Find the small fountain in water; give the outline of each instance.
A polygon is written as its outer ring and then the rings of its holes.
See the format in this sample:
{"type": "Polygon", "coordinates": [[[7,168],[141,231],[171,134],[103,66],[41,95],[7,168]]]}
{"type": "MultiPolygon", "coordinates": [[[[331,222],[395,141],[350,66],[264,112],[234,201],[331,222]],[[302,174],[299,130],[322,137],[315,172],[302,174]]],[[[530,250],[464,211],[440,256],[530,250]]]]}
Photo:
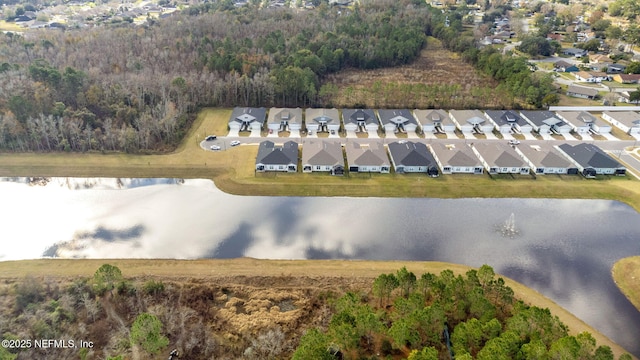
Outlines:
{"type": "Polygon", "coordinates": [[[515,221],[515,217],[514,213],[511,213],[510,217],[506,220],[504,224],[498,226],[498,230],[504,237],[508,237],[512,238],[518,235],[520,231],[516,228],[515,221]]]}

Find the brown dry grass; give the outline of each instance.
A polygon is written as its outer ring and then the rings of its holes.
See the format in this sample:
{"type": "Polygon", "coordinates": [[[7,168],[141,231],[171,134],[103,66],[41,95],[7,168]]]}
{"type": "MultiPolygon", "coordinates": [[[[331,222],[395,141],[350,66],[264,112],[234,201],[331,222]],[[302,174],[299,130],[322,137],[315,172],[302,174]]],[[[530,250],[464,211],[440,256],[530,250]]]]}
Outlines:
{"type": "Polygon", "coordinates": [[[640,311],[640,256],[635,256],[633,257],[625,258],[620,260],[615,263],[612,270],[612,274],[614,281],[616,284],[634,306],[640,311]]]}
{"type": "Polygon", "coordinates": [[[480,74],[469,64],[462,61],[459,54],[446,50],[438,40],[429,37],[428,43],[418,59],[410,64],[398,67],[369,70],[348,69],[329,76],[324,83],[336,84],[338,91],[330,100],[334,105],[343,107],[364,106],[372,108],[439,108],[458,108],[477,107],[484,108],[499,107],[510,108],[514,105],[509,97],[496,90],[498,83],[490,78],[480,74]],[[448,92],[428,90],[435,88],[444,89],[445,85],[456,89],[448,92]]]}
{"type": "MultiPolygon", "coordinates": [[[[471,268],[467,266],[438,262],[392,261],[296,260],[263,260],[243,258],[239,259],[176,260],[111,259],[73,260],[65,259],[14,261],[0,262],[0,277],[5,283],[29,276],[40,278],[68,280],[79,277],[90,277],[103,263],[109,263],[120,268],[126,278],[142,280],[150,278],[181,282],[205,282],[222,283],[238,289],[244,289],[243,294],[236,299],[230,298],[225,305],[229,321],[240,312],[255,314],[256,318],[252,320],[247,316],[236,318],[237,326],[244,327],[251,323],[259,324],[272,318],[275,312],[265,305],[267,301],[274,304],[286,299],[300,306],[305,300],[301,289],[350,289],[359,290],[368,288],[374,278],[383,273],[395,272],[403,266],[418,275],[427,272],[439,274],[442,270],[451,269],[456,274],[463,274],[471,268]],[[242,304],[242,312],[237,309],[242,304]],[[275,292],[269,289],[280,289],[275,292]]],[[[570,328],[572,334],[588,331],[594,335],[598,344],[611,346],[617,359],[625,350],[543,295],[513,280],[506,279],[507,284],[514,290],[515,296],[529,304],[544,308],[548,308],[570,328]]]]}

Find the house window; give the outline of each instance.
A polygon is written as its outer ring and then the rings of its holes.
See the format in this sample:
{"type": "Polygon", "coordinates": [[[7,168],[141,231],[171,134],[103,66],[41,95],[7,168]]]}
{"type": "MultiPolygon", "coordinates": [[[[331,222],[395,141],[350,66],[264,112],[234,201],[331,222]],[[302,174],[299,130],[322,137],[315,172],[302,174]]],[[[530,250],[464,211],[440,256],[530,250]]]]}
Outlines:
{"type": "Polygon", "coordinates": [[[303,171],[311,171],[312,169],[312,167],[310,166],[304,166],[303,171]]]}
{"type": "Polygon", "coordinates": [[[316,170],[319,170],[317,171],[321,170],[321,166],[316,166],[316,170]]]}
{"type": "Polygon", "coordinates": [[[451,167],[444,167],[443,170],[445,172],[451,172],[451,167]]]}
{"type": "Polygon", "coordinates": [[[480,167],[476,167],[474,170],[475,173],[478,174],[482,173],[482,168],[480,167]]]}
{"type": "Polygon", "coordinates": [[[528,173],[529,171],[529,169],[527,168],[521,168],[520,171],[522,173],[528,173]]]}
{"type": "Polygon", "coordinates": [[[285,169],[284,168],[284,166],[283,165],[279,165],[278,169],[281,170],[285,169]]]}
{"type": "Polygon", "coordinates": [[[382,167],[381,170],[383,172],[387,172],[389,171],[389,167],[382,167]]]}
{"type": "Polygon", "coordinates": [[[544,173],[544,169],[542,168],[536,168],[536,173],[540,174],[544,173]]]}
{"type": "Polygon", "coordinates": [[[497,173],[498,169],[496,168],[490,168],[489,171],[491,173],[497,173]]]}
{"type": "Polygon", "coordinates": [[[265,168],[264,165],[259,165],[257,168],[258,171],[264,171],[265,168]]]}

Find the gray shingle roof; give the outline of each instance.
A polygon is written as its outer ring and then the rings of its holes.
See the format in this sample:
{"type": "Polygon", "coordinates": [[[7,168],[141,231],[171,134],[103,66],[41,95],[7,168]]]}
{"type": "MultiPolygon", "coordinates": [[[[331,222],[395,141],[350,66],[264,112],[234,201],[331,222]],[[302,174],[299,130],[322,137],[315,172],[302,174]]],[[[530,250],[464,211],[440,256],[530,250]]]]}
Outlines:
{"type": "Polygon", "coordinates": [[[359,121],[363,121],[367,124],[373,123],[378,125],[378,121],[373,110],[371,109],[342,109],[342,113],[343,119],[344,124],[353,123],[357,124],[359,121]]]}
{"type": "Polygon", "coordinates": [[[411,123],[417,125],[417,121],[408,109],[379,109],[378,112],[380,120],[383,125],[388,123],[401,124],[407,124],[411,123]]]}
{"type": "Polygon", "coordinates": [[[574,145],[566,144],[558,145],[559,148],[584,168],[623,168],[621,164],[598,147],[592,144],[586,143],[581,143],[574,145]]]}
{"type": "Polygon", "coordinates": [[[266,109],[264,108],[235,107],[237,108],[234,108],[230,117],[230,122],[234,121],[242,123],[249,123],[255,121],[262,123],[264,123],[266,116],[266,109]]]}
{"type": "Polygon", "coordinates": [[[485,112],[487,116],[488,116],[499,126],[507,124],[512,124],[516,123],[521,125],[525,123],[525,122],[517,112],[510,110],[486,110],[485,112]]]}
{"type": "Polygon", "coordinates": [[[434,157],[428,150],[425,144],[416,142],[404,141],[406,142],[397,142],[397,141],[388,144],[389,151],[393,159],[396,166],[400,165],[409,166],[432,166],[436,164],[434,157]]]}
{"type": "Polygon", "coordinates": [[[256,164],[282,165],[297,164],[298,154],[298,144],[293,141],[287,141],[281,146],[277,146],[271,141],[267,140],[260,143],[256,160],[256,164]]]}
{"type": "Polygon", "coordinates": [[[336,141],[317,139],[305,139],[303,143],[302,156],[302,164],[315,166],[318,165],[322,166],[327,165],[340,165],[344,166],[344,159],[342,149],[340,142],[336,141]]]}

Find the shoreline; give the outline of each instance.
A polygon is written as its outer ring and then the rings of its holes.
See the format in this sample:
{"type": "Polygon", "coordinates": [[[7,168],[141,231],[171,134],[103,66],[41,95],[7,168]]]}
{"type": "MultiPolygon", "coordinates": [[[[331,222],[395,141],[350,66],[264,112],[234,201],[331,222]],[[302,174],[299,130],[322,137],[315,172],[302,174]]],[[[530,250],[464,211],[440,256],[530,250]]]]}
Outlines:
{"type": "MultiPolygon", "coordinates": [[[[141,279],[163,279],[181,281],[189,280],[200,281],[215,281],[233,279],[239,280],[273,278],[293,280],[297,283],[328,281],[335,281],[339,283],[341,279],[359,279],[371,281],[382,273],[394,272],[403,266],[418,275],[426,272],[439,273],[445,269],[452,269],[456,275],[463,274],[473,267],[463,265],[440,262],[406,261],[333,260],[265,260],[251,258],[211,259],[187,260],[157,259],[51,259],[8,261],[0,261],[0,278],[7,284],[26,277],[70,279],[80,277],[91,277],[97,268],[106,262],[119,267],[126,278],[141,279]]],[[[609,345],[617,358],[627,351],[557,304],[536,291],[508,278],[503,277],[508,286],[512,288],[516,297],[528,304],[544,308],[548,308],[568,326],[572,335],[587,331],[593,335],[599,345],[609,345]]]]}

